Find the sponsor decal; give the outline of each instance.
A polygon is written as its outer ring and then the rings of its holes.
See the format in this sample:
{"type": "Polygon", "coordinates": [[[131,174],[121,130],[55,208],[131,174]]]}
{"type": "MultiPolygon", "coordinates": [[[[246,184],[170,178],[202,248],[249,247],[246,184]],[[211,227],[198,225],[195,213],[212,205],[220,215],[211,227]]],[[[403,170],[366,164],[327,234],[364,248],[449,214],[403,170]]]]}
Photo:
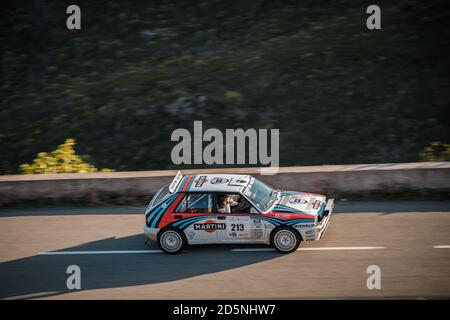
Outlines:
{"type": "Polygon", "coordinates": [[[228,184],[230,186],[243,186],[247,184],[247,181],[243,179],[237,178],[238,179],[232,178],[228,184]]]}
{"type": "Polygon", "coordinates": [[[220,177],[216,177],[212,179],[211,179],[210,183],[213,184],[225,184],[229,182],[229,179],[220,177]]]}
{"type": "Polygon", "coordinates": [[[240,179],[235,179],[233,182],[237,184],[245,184],[248,182],[246,180],[240,179]]]}
{"type": "Polygon", "coordinates": [[[297,197],[293,196],[289,198],[289,203],[294,204],[306,204],[307,202],[307,200],[301,197],[297,197]]]}
{"type": "Polygon", "coordinates": [[[208,220],[204,223],[194,223],[194,230],[203,230],[210,233],[213,232],[215,232],[217,230],[225,230],[226,228],[226,224],[224,223],[215,223],[215,222],[211,220],[208,220]]]}
{"type": "Polygon", "coordinates": [[[191,230],[188,234],[189,239],[192,240],[194,238],[195,234],[196,233],[192,231],[191,230]]]}
{"type": "Polygon", "coordinates": [[[208,181],[208,180],[206,176],[200,176],[200,177],[194,180],[195,184],[195,187],[200,187],[205,183],[208,181]]]}
{"type": "Polygon", "coordinates": [[[169,187],[169,189],[170,193],[174,193],[175,190],[183,177],[181,171],[178,171],[175,177],[171,183],[169,187]]]}
{"type": "Polygon", "coordinates": [[[307,230],[306,229],[305,234],[314,234],[315,231],[313,230],[307,230]]]}
{"type": "Polygon", "coordinates": [[[293,227],[298,228],[303,228],[312,227],[315,225],[313,224],[297,224],[293,225],[293,227]]]}
{"type": "Polygon", "coordinates": [[[252,230],[251,234],[251,238],[256,239],[261,239],[263,236],[263,231],[260,229],[255,229],[253,230],[252,230]]]}
{"type": "Polygon", "coordinates": [[[321,203],[321,202],[320,200],[316,200],[312,205],[313,209],[318,209],[320,207],[321,203]]]}
{"type": "Polygon", "coordinates": [[[236,232],[232,232],[228,234],[230,235],[228,236],[233,237],[237,237],[237,233],[236,232]]]}

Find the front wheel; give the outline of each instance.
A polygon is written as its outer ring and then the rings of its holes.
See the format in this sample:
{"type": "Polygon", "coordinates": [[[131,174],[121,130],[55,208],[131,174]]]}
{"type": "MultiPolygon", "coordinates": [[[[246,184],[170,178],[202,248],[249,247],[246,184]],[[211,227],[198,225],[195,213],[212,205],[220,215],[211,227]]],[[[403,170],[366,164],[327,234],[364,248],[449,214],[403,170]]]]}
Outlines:
{"type": "Polygon", "coordinates": [[[161,231],[158,235],[158,244],[161,250],[166,253],[171,254],[176,254],[182,251],[185,246],[187,242],[185,237],[183,233],[179,230],[174,228],[169,228],[161,231]]]}
{"type": "Polygon", "coordinates": [[[301,238],[297,231],[291,228],[287,227],[281,227],[274,230],[271,236],[271,245],[278,251],[284,253],[290,253],[297,250],[301,242],[301,238]]]}

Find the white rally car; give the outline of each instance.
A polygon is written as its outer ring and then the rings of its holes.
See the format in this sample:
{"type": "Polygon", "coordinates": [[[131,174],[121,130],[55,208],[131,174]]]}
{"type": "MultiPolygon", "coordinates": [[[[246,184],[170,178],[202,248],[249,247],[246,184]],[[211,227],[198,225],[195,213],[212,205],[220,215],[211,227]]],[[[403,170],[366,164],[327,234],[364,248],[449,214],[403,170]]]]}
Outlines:
{"type": "Polygon", "coordinates": [[[240,243],[269,244],[279,251],[285,253],[294,252],[302,241],[319,240],[323,235],[329,223],[334,204],[334,199],[326,200],[326,196],[303,192],[275,190],[250,175],[233,175],[215,174],[183,175],[179,171],[172,183],[159,190],[151,200],[146,210],[145,217],[144,233],[151,240],[158,241],[159,246],[165,253],[174,254],[180,252],[185,246],[195,244],[240,243]]]}

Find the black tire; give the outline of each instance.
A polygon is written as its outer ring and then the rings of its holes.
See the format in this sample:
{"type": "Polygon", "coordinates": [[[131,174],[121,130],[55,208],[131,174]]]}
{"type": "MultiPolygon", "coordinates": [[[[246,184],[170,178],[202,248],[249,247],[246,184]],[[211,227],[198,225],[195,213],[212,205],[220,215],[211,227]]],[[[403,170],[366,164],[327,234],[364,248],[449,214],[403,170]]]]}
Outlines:
{"type": "Polygon", "coordinates": [[[278,251],[282,253],[290,253],[296,251],[300,244],[302,240],[300,234],[294,229],[290,227],[279,227],[272,231],[270,239],[271,246],[273,247],[278,251]]]}
{"type": "Polygon", "coordinates": [[[181,230],[174,228],[169,227],[164,229],[160,230],[158,234],[157,240],[159,248],[164,252],[168,254],[177,254],[181,252],[187,244],[187,240],[184,234],[181,230]]]}

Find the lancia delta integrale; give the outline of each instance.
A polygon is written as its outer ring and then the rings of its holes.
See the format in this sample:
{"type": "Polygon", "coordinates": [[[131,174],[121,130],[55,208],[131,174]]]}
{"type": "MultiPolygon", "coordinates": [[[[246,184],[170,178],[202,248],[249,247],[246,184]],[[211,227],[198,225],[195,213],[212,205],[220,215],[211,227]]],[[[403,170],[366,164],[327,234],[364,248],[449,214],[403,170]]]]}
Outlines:
{"type": "Polygon", "coordinates": [[[321,239],[329,223],[334,204],[333,198],[326,200],[326,196],[304,192],[275,190],[254,177],[247,175],[206,174],[192,175],[183,175],[179,171],[171,184],[163,187],[155,194],[146,209],[144,231],[146,237],[157,242],[161,250],[169,254],[179,253],[186,245],[203,244],[269,244],[281,253],[289,253],[295,251],[302,241],[311,241],[321,239]]]}

